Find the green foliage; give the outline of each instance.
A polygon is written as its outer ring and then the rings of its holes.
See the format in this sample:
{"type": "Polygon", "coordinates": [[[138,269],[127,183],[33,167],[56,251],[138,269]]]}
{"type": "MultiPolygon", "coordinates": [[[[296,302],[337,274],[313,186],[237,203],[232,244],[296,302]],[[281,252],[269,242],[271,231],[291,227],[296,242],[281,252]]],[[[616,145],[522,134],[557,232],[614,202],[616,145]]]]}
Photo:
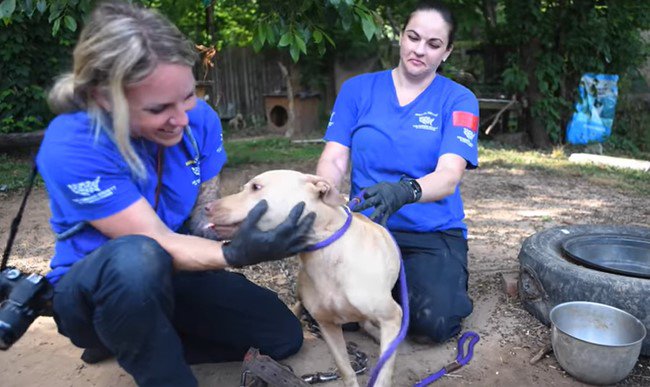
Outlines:
{"type": "Polygon", "coordinates": [[[12,22],[21,21],[20,17],[27,17],[29,20],[35,17],[46,16],[52,35],[57,36],[61,30],[62,24],[69,32],[74,32],[77,30],[78,20],[81,20],[81,16],[87,14],[93,5],[93,0],[38,0],[35,2],[32,0],[2,0],[0,3],[0,19],[3,19],[5,25],[11,24],[12,22]]]}
{"type": "Polygon", "coordinates": [[[381,21],[377,13],[368,8],[363,0],[330,0],[326,1],[304,0],[299,3],[280,0],[263,2],[244,0],[155,0],[144,4],[160,9],[166,15],[184,32],[196,42],[205,45],[216,46],[218,50],[225,45],[252,46],[257,52],[266,47],[286,49],[294,61],[312,52],[322,55],[329,49],[335,46],[332,27],[350,32],[357,25],[362,33],[354,38],[364,36],[368,41],[381,35],[381,21]],[[206,19],[212,19],[212,25],[206,24],[206,19]]]}
{"type": "MultiPolygon", "coordinates": [[[[29,176],[33,166],[31,159],[28,157],[17,155],[10,156],[6,154],[0,153],[0,193],[14,191],[20,189],[24,189],[27,185],[29,176]]],[[[34,185],[41,186],[43,185],[42,179],[38,175],[34,185]]]]}
{"type": "Polygon", "coordinates": [[[528,79],[526,74],[518,65],[514,64],[506,69],[503,73],[503,84],[506,89],[516,93],[523,93],[528,86],[528,79]]]}
{"type": "Polygon", "coordinates": [[[367,7],[362,0],[328,0],[324,2],[313,0],[304,0],[298,5],[292,2],[279,1],[260,2],[258,9],[257,27],[253,39],[253,47],[258,51],[265,46],[287,48],[295,63],[303,55],[307,54],[309,49],[315,49],[320,56],[324,55],[328,47],[335,47],[335,42],[332,37],[333,26],[344,31],[350,31],[353,25],[360,25],[364,36],[369,41],[381,35],[381,20],[378,13],[367,7]]]}
{"type": "Polygon", "coordinates": [[[36,11],[31,18],[23,14],[14,13],[10,22],[0,29],[0,89],[0,133],[27,132],[42,129],[52,117],[45,100],[45,90],[51,85],[53,77],[69,66],[71,46],[75,35],[69,30],[60,31],[56,37],[52,36],[51,26],[47,22],[47,16],[36,11]]]}
{"type": "Polygon", "coordinates": [[[556,0],[503,0],[505,19],[499,25],[499,43],[508,46],[515,53],[507,69],[502,73],[504,85],[509,91],[517,93],[532,104],[531,109],[533,118],[541,123],[546,133],[554,143],[561,143],[563,136],[563,126],[569,119],[572,113],[572,104],[576,97],[576,89],[581,75],[588,72],[625,75],[648,57],[648,49],[640,35],[641,31],[650,28],[650,7],[647,3],[630,0],[576,0],[572,1],[556,0]],[[535,82],[531,82],[530,76],[535,77],[535,82]]]}
{"type": "Polygon", "coordinates": [[[620,97],[617,103],[617,112],[612,130],[612,134],[605,144],[605,146],[615,151],[622,152],[643,159],[650,159],[650,131],[648,128],[648,122],[650,122],[650,101],[639,95],[625,95],[620,97]]]}

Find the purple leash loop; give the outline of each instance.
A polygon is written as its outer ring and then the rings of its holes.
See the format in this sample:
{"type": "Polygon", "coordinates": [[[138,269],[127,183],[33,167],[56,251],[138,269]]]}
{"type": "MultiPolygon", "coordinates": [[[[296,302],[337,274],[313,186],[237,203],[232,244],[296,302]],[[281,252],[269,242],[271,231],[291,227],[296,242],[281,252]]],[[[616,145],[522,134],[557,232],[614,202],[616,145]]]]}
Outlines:
{"type": "Polygon", "coordinates": [[[461,337],[458,342],[457,349],[458,347],[458,354],[455,361],[447,365],[435,373],[415,384],[414,387],[421,387],[426,386],[434,382],[443,376],[456,370],[467,364],[473,356],[473,350],[474,346],[480,339],[478,334],[472,331],[466,331],[461,337]],[[465,342],[469,339],[467,354],[464,353],[465,342]]]}
{"type": "Polygon", "coordinates": [[[352,214],[349,208],[344,206],[344,209],[347,215],[346,220],[342,227],[329,237],[328,238],[313,245],[307,247],[304,251],[307,252],[311,252],[328,246],[340,238],[346,232],[350,225],[352,220],[352,214]]]}

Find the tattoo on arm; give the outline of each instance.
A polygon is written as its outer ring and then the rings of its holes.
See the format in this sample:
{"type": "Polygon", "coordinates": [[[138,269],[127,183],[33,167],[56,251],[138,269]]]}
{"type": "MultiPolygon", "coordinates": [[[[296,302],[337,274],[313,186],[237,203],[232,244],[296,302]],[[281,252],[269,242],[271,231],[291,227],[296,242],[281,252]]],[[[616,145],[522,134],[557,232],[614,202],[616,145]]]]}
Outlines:
{"type": "Polygon", "coordinates": [[[213,231],[205,228],[207,222],[205,218],[205,213],[204,208],[207,203],[220,198],[221,180],[219,174],[211,179],[201,184],[199,195],[193,208],[187,224],[190,234],[202,237],[213,239],[216,238],[213,231]]]}

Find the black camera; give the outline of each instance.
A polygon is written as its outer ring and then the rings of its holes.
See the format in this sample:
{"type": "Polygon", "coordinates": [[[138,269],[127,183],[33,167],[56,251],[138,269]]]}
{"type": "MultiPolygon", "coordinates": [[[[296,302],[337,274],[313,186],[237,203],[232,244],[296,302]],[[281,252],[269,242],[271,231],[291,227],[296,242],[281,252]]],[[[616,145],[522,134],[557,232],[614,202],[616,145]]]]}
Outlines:
{"type": "Polygon", "coordinates": [[[8,268],[0,272],[0,350],[6,350],[22,336],[38,315],[51,315],[51,302],[53,294],[53,287],[43,276],[36,274],[25,274],[14,268],[8,268]]]}

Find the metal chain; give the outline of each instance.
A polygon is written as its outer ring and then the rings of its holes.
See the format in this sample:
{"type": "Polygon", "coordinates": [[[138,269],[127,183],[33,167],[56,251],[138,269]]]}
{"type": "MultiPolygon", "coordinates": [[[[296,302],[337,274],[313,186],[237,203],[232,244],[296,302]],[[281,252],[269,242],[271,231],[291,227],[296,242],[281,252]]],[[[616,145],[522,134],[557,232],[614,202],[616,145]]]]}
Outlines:
{"type": "MultiPolygon", "coordinates": [[[[347,352],[351,357],[350,361],[353,369],[357,375],[362,374],[367,370],[368,356],[358,349],[358,345],[353,342],[348,342],[346,345],[347,352]]],[[[337,380],[341,378],[336,368],[334,371],[326,372],[319,372],[302,375],[300,378],[308,384],[317,384],[337,380]]],[[[302,319],[306,322],[308,330],[318,338],[323,339],[320,329],[316,321],[303,309],[302,319]]]]}

